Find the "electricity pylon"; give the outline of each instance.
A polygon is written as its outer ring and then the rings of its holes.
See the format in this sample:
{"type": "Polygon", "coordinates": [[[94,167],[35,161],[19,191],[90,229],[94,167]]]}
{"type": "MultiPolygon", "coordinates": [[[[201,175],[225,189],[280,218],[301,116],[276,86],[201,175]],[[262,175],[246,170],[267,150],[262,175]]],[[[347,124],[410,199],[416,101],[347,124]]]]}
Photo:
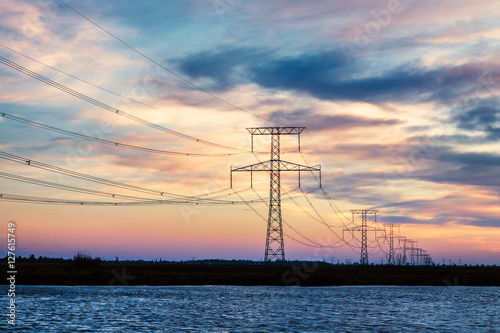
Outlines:
{"type": "Polygon", "coordinates": [[[354,214],[362,214],[362,222],[361,226],[358,226],[350,228],[343,229],[343,231],[361,231],[361,235],[362,239],[361,244],[360,265],[368,265],[368,256],[367,235],[368,231],[373,231],[375,232],[383,230],[378,228],[372,227],[367,225],[367,214],[374,214],[376,223],[376,214],[379,210],[351,210],[352,214],[352,219],[354,222],[354,214]]]}
{"type": "Polygon", "coordinates": [[[270,197],[264,262],[270,262],[274,260],[285,262],[285,258],[282,223],[281,202],[281,190],[280,173],[283,171],[295,171],[299,173],[299,188],[300,186],[300,171],[319,171],[319,176],[320,186],[321,188],[321,166],[310,167],[280,160],[280,135],[298,135],[298,149],[300,152],[300,134],[306,127],[259,127],[246,129],[251,134],[252,150],[253,153],[253,135],[271,135],[271,149],[270,160],[243,167],[231,168],[231,188],[232,186],[232,172],[250,172],[252,182],[253,180],[253,172],[269,172],[270,176],[270,197]]]}
{"type": "Polygon", "coordinates": [[[406,245],[410,244],[409,248],[408,246],[405,248],[409,250],[410,250],[410,259],[411,265],[415,265],[416,263],[416,253],[418,241],[409,240],[408,238],[407,243],[408,244],[406,245]]]}
{"type": "Polygon", "coordinates": [[[385,235],[380,237],[380,238],[384,238],[389,240],[389,251],[387,255],[387,260],[389,265],[394,265],[396,261],[396,258],[394,248],[394,239],[401,238],[403,237],[399,235],[398,231],[398,235],[394,235],[394,228],[398,228],[399,231],[400,224],[384,224],[385,228],[389,227],[389,235],[385,234],[385,235]]]}
{"type": "Polygon", "coordinates": [[[432,259],[429,253],[425,252],[424,255],[424,261],[425,265],[432,265],[432,259]]]}
{"type": "Polygon", "coordinates": [[[400,238],[399,246],[400,244],[401,253],[400,264],[403,265],[407,264],[407,245],[410,240],[403,236],[403,237],[400,238]],[[402,247],[401,245],[402,242],[402,247]]]}
{"type": "Polygon", "coordinates": [[[400,235],[399,239],[402,246],[400,244],[401,253],[400,264],[423,265],[432,265],[432,259],[429,253],[425,250],[417,247],[418,241],[412,240],[400,235]]]}

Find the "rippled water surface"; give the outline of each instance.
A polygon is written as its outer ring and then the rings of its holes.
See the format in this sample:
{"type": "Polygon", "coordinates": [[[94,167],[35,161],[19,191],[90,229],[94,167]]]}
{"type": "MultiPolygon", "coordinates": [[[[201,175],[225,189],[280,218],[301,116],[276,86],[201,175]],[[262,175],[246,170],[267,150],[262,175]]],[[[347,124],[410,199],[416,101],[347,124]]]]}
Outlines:
{"type": "MultiPolygon", "coordinates": [[[[15,331],[22,332],[235,332],[449,332],[500,332],[500,287],[402,287],[398,286],[354,287],[322,287],[318,288],[278,287],[205,286],[189,287],[124,287],[110,286],[100,287],[18,286],[16,296],[17,307],[15,331]]],[[[3,315],[0,331],[5,331],[8,322],[3,315]]],[[[8,304],[6,293],[2,293],[2,304],[8,304]]]]}

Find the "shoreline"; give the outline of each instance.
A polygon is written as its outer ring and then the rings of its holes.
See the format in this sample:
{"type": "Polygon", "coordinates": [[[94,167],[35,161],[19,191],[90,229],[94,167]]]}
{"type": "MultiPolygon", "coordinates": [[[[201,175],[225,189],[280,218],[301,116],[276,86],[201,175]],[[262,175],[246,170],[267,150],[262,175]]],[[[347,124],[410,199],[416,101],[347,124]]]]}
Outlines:
{"type": "MultiPolygon", "coordinates": [[[[500,266],[399,266],[377,265],[364,266],[346,265],[319,265],[305,262],[300,265],[229,265],[153,264],[101,263],[88,266],[78,266],[73,263],[17,263],[16,285],[100,286],[110,285],[137,286],[199,286],[206,285],[266,286],[404,286],[500,286],[500,266]]],[[[8,274],[4,271],[1,285],[7,285],[8,274]]]]}

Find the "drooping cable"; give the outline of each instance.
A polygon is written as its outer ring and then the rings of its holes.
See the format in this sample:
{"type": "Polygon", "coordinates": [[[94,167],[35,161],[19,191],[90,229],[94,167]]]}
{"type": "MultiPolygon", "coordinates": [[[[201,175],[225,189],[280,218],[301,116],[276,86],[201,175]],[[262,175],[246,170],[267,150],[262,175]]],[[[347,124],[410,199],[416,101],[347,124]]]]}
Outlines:
{"type": "Polygon", "coordinates": [[[119,202],[109,202],[77,200],[61,199],[50,198],[30,196],[19,195],[4,193],[0,193],[0,201],[27,203],[49,204],[64,205],[98,206],[145,206],[168,205],[201,205],[208,206],[225,205],[229,204],[233,205],[244,204],[248,206],[252,206],[251,203],[259,203],[254,201],[243,202],[239,201],[227,202],[195,202],[187,200],[147,200],[141,201],[119,202]]]}
{"type": "Polygon", "coordinates": [[[329,167],[318,148],[310,133],[306,128],[305,130],[314,147],[321,159],[323,163],[326,167],[331,176],[333,177],[336,183],[349,200],[350,202],[354,204],[354,203],[351,197],[350,196],[344,189],[338,181],[337,179],[329,167]]]}
{"type": "Polygon", "coordinates": [[[0,55],[0,63],[20,72],[57,89],[101,108],[144,125],[170,134],[187,140],[214,147],[228,150],[244,152],[251,152],[248,150],[242,149],[219,144],[191,136],[165,127],[148,121],[116,108],[85,95],[77,91],[56,82],[32,71],[5,58],[0,55]]]}
{"type": "MultiPolygon", "coordinates": [[[[331,248],[335,248],[343,246],[343,244],[339,246],[336,244],[338,244],[343,241],[341,240],[340,240],[331,244],[324,245],[314,241],[300,232],[286,221],[285,219],[282,219],[282,222],[288,227],[303,238],[312,243],[318,247],[331,248]]],[[[269,207],[268,203],[257,193],[253,187],[251,188],[258,197],[266,206],[267,207],[269,207]]],[[[289,197],[293,200],[293,197],[289,197]]]]}
{"type": "Polygon", "coordinates": [[[111,90],[100,86],[86,80],[80,78],[76,76],[63,71],[47,64],[6,46],[0,43],[0,47],[2,47],[10,51],[28,59],[44,66],[74,79],[101,90],[119,97],[130,101],[137,104],[148,107],[155,110],[168,112],[174,116],[179,117],[185,118],[190,120],[208,124],[220,127],[230,128],[235,129],[239,129],[239,127],[228,126],[214,123],[195,118],[189,117],[185,115],[180,115],[170,111],[162,109],[146,103],[137,100],[123,95],[115,92],[111,90]]]}
{"type": "MultiPolygon", "coordinates": [[[[294,241],[305,246],[317,248],[319,246],[310,244],[306,243],[295,238],[289,235],[284,232],[283,234],[288,238],[289,238],[294,241]]],[[[261,214],[251,205],[247,205],[252,211],[260,217],[263,221],[267,223],[267,219],[261,214]]],[[[234,192],[240,199],[240,200],[244,201],[244,199],[239,192],[234,190],[234,188],[232,188],[234,192]]],[[[324,247],[322,246],[320,246],[320,247],[324,247]]]]}
{"type": "Polygon", "coordinates": [[[0,178],[8,179],[14,181],[47,187],[81,193],[111,198],[131,200],[152,200],[145,198],[123,195],[115,193],[99,191],[89,189],[73,186],[61,184],[56,183],[18,175],[16,175],[9,173],[0,172],[0,178]]]}
{"type": "MultiPolygon", "coordinates": [[[[314,207],[311,202],[304,193],[305,192],[301,189],[300,189],[302,196],[304,196],[310,205],[318,216],[320,220],[318,221],[322,224],[326,226],[329,230],[331,232],[340,240],[341,240],[352,249],[352,245],[351,245],[336,233],[326,221],[325,221],[314,207]]],[[[254,156],[260,164],[261,161],[257,155],[255,154],[253,154],[254,156]]],[[[319,182],[318,180],[318,184],[319,186],[319,182]]],[[[319,187],[320,189],[322,188],[320,187],[319,187]]]]}
{"type": "Polygon", "coordinates": [[[104,185],[105,185],[122,189],[134,191],[142,193],[176,199],[191,200],[191,201],[198,200],[198,201],[211,200],[203,195],[191,196],[177,194],[164,191],[154,190],[147,188],[134,185],[131,185],[94,176],[54,166],[23,157],[0,151],[0,158],[3,159],[20,164],[67,176],[104,185]]]}
{"type": "MultiPolygon", "coordinates": [[[[354,224],[354,221],[353,221],[347,217],[345,215],[335,203],[328,194],[325,189],[324,186],[319,187],[323,196],[331,208],[332,210],[336,215],[338,219],[342,224],[345,227],[347,227],[345,223],[343,221],[340,216],[341,216],[351,224],[354,224]]],[[[304,163],[308,164],[305,157],[302,151],[299,152],[304,162],[304,163]]],[[[318,178],[312,172],[312,175],[315,180],[318,184],[320,183],[318,178]]]]}
{"type": "Polygon", "coordinates": [[[0,113],[1,117],[23,123],[32,126],[59,133],[78,138],[88,140],[115,147],[123,148],[146,152],[151,153],[169,155],[196,157],[226,157],[245,153],[241,152],[233,153],[190,153],[169,151],[138,146],[121,143],[89,136],[40,123],[16,116],[1,112],[0,113]]]}

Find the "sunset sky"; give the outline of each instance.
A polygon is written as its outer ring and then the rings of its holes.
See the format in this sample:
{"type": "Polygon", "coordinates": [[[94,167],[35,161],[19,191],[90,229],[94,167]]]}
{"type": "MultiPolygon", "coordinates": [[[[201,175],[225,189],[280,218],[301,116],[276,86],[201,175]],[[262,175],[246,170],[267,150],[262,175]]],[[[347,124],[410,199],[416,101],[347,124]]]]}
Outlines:
{"type": "MultiPolygon", "coordinates": [[[[254,137],[256,154],[249,153],[251,136],[244,128],[266,126],[304,126],[299,154],[295,136],[282,136],[282,159],[305,165],[322,165],[324,196],[313,175],[301,175],[301,190],[295,173],[282,175],[285,243],[287,259],[359,260],[359,234],[345,234],[346,244],[340,240],[343,227],[352,227],[350,209],[379,209],[376,227],[382,228],[384,223],[401,223],[400,234],[417,241],[437,261],[500,264],[500,0],[274,1],[223,0],[209,1],[68,1],[36,1],[0,0],[0,60],[0,104],[0,112],[12,117],[0,117],[0,152],[109,180],[180,195],[199,195],[238,203],[218,206],[163,205],[127,207],[22,203],[0,200],[1,236],[4,245],[8,221],[16,221],[17,255],[71,257],[78,251],[105,258],[132,258],[178,260],[197,258],[264,259],[267,207],[259,200],[269,198],[268,174],[254,174],[252,190],[248,173],[233,174],[233,189],[229,188],[231,166],[244,166],[269,159],[269,137],[254,137]],[[233,148],[228,150],[163,132],[131,120],[67,94],[6,65],[7,60],[119,110],[188,136],[233,148]],[[183,156],[150,153],[84,140],[12,120],[14,116],[60,129],[115,142],[154,149],[190,153],[183,156]],[[335,244],[331,249],[302,245],[335,244]],[[225,154],[220,156],[196,156],[196,154],[225,154]],[[240,200],[257,201],[247,206],[240,200]]],[[[76,179],[0,158],[0,194],[18,195],[65,200],[122,202],[126,199],[97,196],[30,184],[5,178],[7,174],[104,192],[160,200],[165,198],[76,179]]],[[[380,233],[370,233],[370,262],[380,262],[388,247],[380,233]]]]}

